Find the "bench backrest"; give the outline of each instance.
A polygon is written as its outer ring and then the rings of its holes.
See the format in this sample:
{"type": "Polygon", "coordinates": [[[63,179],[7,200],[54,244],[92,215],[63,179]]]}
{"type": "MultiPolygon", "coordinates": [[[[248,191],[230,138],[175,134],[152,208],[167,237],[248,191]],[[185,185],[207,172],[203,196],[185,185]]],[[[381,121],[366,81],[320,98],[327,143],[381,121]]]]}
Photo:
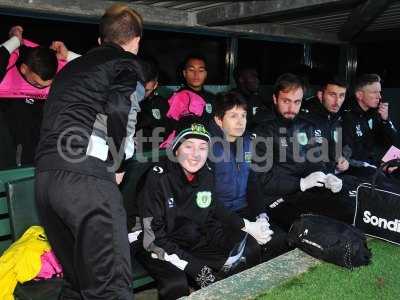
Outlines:
{"type": "Polygon", "coordinates": [[[35,225],[40,225],[39,221],[36,208],[35,202],[34,181],[33,175],[32,177],[6,182],[7,196],[7,203],[9,212],[10,222],[11,236],[13,241],[19,238],[30,226],[35,225]]]}

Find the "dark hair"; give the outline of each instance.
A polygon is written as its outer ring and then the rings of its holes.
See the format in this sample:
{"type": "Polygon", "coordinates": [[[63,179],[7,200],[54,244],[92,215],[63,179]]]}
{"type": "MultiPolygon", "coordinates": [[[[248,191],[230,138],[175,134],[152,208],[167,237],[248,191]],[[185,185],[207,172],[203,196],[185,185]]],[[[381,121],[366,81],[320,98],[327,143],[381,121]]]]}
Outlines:
{"type": "Polygon", "coordinates": [[[142,36],[143,28],[143,20],[140,14],[126,5],[122,4],[114,4],[106,10],[105,14],[101,17],[99,29],[100,31],[100,38],[102,42],[112,42],[120,45],[124,45],[134,38],[142,36]]]}
{"type": "Polygon", "coordinates": [[[40,45],[39,47],[31,48],[26,53],[22,60],[23,63],[28,66],[31,71],[35,73],[43,80],[49,80],[53,79],[57,72],[58,63],[55,51],[49,48],[44,47],[40,45]]]}
{"type": "Polygon", "coordinates": [[[206,69],[207,67],[207,62],[204,56],[198,53],[192,53],[188,55],[187,55],[184,60],[181,66],[182,66],[182,70],[186,69],[188,64],[190,60],[195,59],[200,60],[204,62],[206,69]]]}
{"type": "Polygon", "coordinates": [[[248,65],[239,65],[235,67],[233,71],[233,76],[236,84],[238,85],[238,83],[239,79],[243,72],[250,70],[254,70],[258,72],[257,67],[248,65]]]}
{"type": "Polygon", "coordinates": [[[335,85],[344,88],[348,89],[348,85],[346,81],[346,80],[338,76],[333,76],[331,77],[326,78],[328,79],[323,80],[321,86],[320,85],[320,90],[322,91],[326,89],[327,85],[335,85]]]}
{"type": "Polygon", "coordinates": [[[247,103],[245,99],[240,93],[233,91],[226,93],[221,93],[217,95],[217,99],[215,105],[215,111],[214,115],[220,119],[222,119],[227,111],[237,106],[242,108],[247,111],[247,103]]]}
{"type": "Polygon", "coordinates": [[[149,82],[150,81],[158,81],[159,74],[158,69],[156,62],[152,59],[147,59],[142,61],[142,65],[145,83],[149,82]]]}
{"type": "Polygon", "coordinates": [[[363,74],[356,79],[354,85],[354,92],[355,92],[361,89],[367,85],[368,85],[372,84],[376,82],[380,83],[381,81],[381,79],[379,75],[375,74],[363,74]]]}
{"type": "Polygon", "coordinates": [[[304,80],[299,76],[295,75],[291,73],[285,73],[280,76],[279,76],[274,85],[273,92],[273,94],[277,97],[279,96],[279,92],[284,91],[288,91],[297,88],[301,88],[305,93],[306,88],[306,84],[304,80]]]}

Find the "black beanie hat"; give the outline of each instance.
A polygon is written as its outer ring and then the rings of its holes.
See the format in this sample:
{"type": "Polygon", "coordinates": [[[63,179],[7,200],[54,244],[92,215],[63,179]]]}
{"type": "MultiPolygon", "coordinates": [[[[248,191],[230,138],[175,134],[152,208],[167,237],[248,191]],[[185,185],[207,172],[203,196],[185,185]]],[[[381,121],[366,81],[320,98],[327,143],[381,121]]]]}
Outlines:
{"type": "Polygon", "coordinates": [[[178,121],[176,128],[176,135],[172,143],[171,148],[174,154],[178,148],[186,139],[193,138],[201,139],[210,142],[210,135],[205,126],[203,121],[199,118],[194,116],[185,116],[178,121]]]}

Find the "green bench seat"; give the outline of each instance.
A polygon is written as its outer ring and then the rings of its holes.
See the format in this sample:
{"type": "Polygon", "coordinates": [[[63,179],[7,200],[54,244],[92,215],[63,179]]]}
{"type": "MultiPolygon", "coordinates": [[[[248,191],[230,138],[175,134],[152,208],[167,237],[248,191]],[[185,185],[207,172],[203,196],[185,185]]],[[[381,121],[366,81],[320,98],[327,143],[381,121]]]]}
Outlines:
{"type": "MultiPolygon", "coordinates": [[[[9,228],[7,233],[7,227],[3,226],[3,230],[6,234],[2,237],[9,237],[2,246],[1,253],[5,250],[7,246],[20,237],[30,226],[39,224],[39,222],[34,199],[35,195],[34,190],[34,169],[30,167],[28,171],[12,170],[2,171],[4,176],[0,173],[0,190],[1,194],[6,200],[6,211],[3,212],[5,223],[9,223],[9,228]]],[[[53,279],[46,282],[30,282],[23,284],[18,284],[14,294],[16,298],[22,300],[51,299],[57,299],[63,281],[59,279],[53,279]]],[[[140,177],[152,164],[148,162],[144,163],[140,163],[136,161],[131,161],[128,165],[128,171],[121,188],[125,205],[129,205],[134,199],[136,192],[136,185],[140,177]]],[[[133,266],[134,288],[138,288],[154,281],[148,274],[146,270],[135,260],[133,266]]]]}

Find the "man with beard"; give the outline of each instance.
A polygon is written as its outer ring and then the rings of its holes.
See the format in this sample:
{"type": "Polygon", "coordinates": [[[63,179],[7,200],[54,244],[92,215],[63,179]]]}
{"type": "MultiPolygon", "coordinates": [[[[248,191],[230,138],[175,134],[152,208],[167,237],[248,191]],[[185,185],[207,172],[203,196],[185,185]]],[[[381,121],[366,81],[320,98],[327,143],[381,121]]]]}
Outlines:
{"type": "Polygon", "coordinates": [[[339,112],[345,99],[347,87],[346,82],[337,77],[333,77],[324,81],[317,93],[316,97],[302,103],[301,112],[302,116],[312,121],[316,127],[314,134],[316,137],[316,142],[324,146],[326,160],[329,160],[329,167],[331,172],[340,173],[347,171],[349,168],[349,161],[342,155],[342,118],[339,112]]]}
{"type": "Polygon", "coordinates": [[[294,74],[282,74],[274,85],[273,101],[274,105],[271,113],[263,113],[262,117],[258,117],[261,123],[255,130],[253,161],[252,169],[255,174],[256,184],[249,184],[248,196],[249,204],[256,215],[266,211],[272,220],[287,230],[295,219],[303,213],[317,213],[345,221],[350,222],[354,211],[353,205],[346,197],[345,192],[342,188],[342,181],[334,175],[328,172],[326,164],[321,159],[321,147],[316,143],[315,134],[315,128],[311,122],[299,115],[300,109],[305,88],[303,80],[294,74]],[[261,199],[256,195],[263,195],[261,199]]]}

